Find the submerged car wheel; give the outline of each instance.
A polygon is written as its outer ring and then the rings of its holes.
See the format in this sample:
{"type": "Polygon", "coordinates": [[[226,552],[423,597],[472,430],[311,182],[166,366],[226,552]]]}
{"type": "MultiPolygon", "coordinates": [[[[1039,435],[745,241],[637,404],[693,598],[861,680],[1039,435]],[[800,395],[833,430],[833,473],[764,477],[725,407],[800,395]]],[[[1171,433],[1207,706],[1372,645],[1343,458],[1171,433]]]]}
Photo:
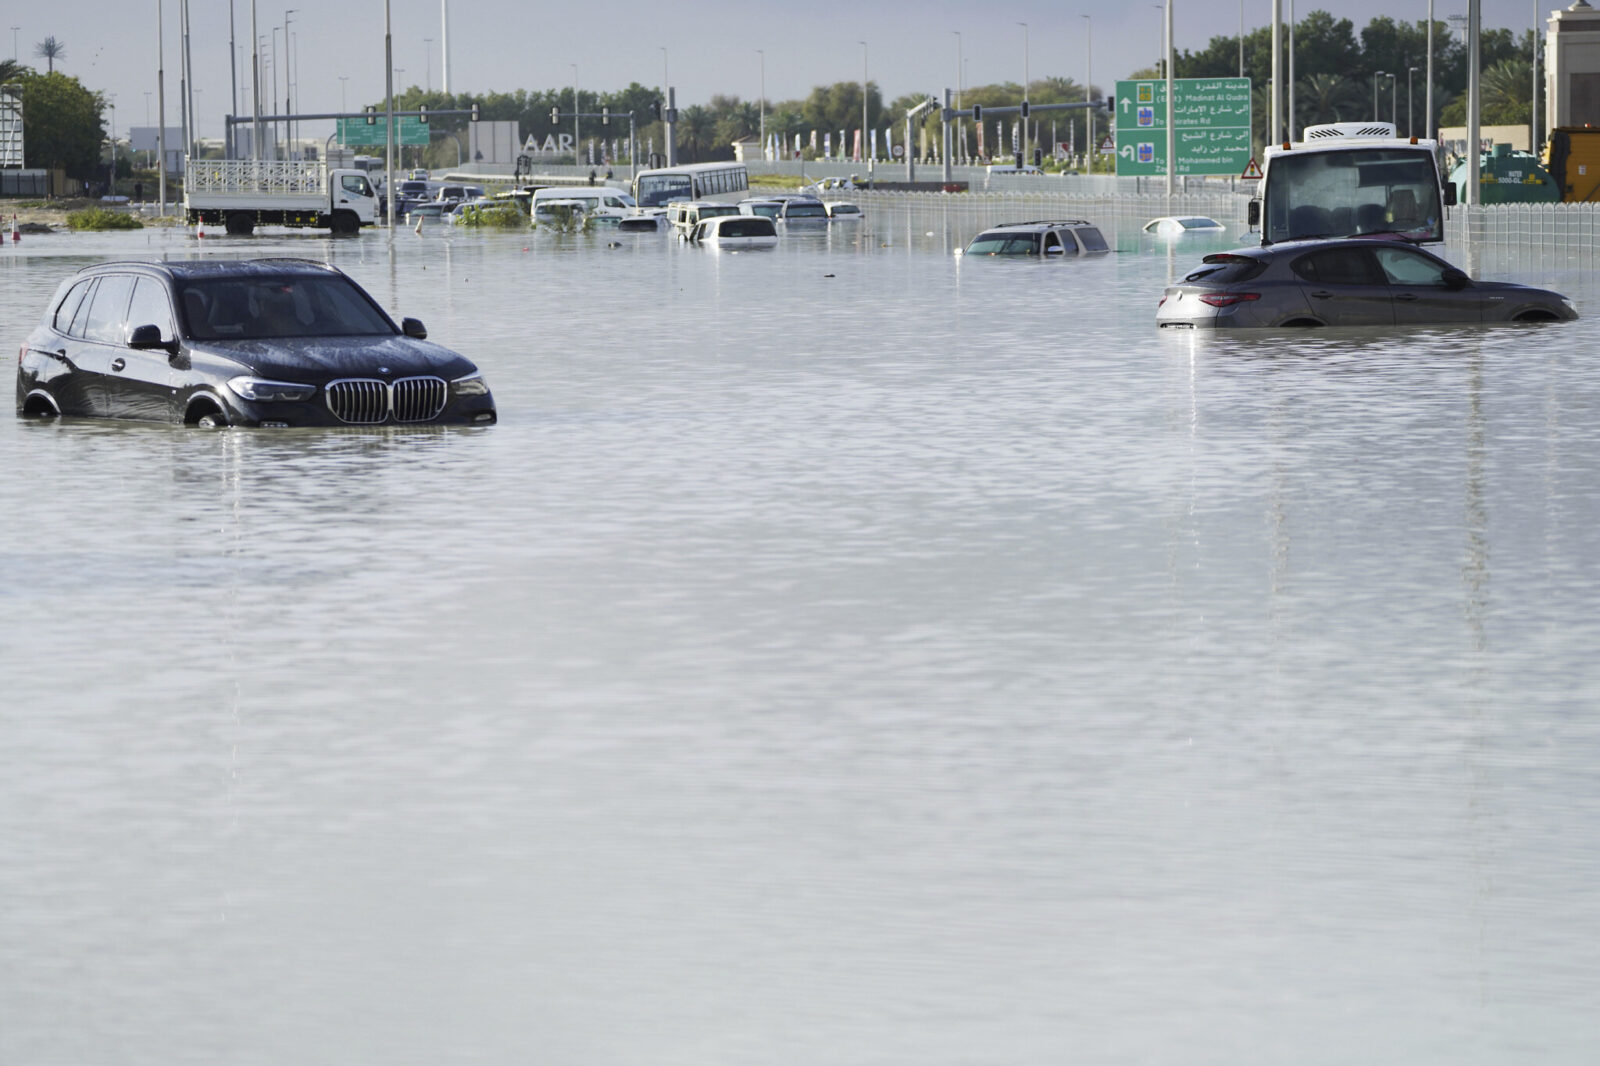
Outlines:
{"type": "Polygon", "coordinates": [[[226,428],[229,424],[226,417],[222,413],[215,411],[206,411],[195,420],[194,425],[199,428],[206,429],[215,429],[226,428]]]}

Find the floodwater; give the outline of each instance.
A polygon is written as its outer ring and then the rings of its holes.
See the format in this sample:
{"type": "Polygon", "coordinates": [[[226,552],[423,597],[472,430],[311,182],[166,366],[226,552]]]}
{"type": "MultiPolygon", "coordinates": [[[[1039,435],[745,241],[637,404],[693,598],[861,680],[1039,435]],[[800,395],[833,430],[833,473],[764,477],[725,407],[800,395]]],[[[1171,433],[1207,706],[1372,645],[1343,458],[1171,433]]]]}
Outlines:
{"type": "Polygon", "coordinates": [[[0,253],[6,371],[60,277],[105,256],[280,254],[327,258],[485,369],[502,413],[498,427],[441,431],[220,431],[0,419],[0,1062],[7,1066],[373,1064],[988,1066],[997,1063],[1592,1063],[1600,1043],[1600,609],[1600,287],[1590,271],[1474,263],[1480,274],[1561,288],[1587,317],[1567,326],[1209,336],[1155,330],[1158,291],[1213,245],[1156,245],[1124,232],[1118,254],[1078,263],[965,262],[950,254],[978,227],[975,214],[869,203],[866,225],[792,234],[771,253],[723,254],[654,237],[451,233],[199,240],[179,232],[30,237],[0,253]]]}

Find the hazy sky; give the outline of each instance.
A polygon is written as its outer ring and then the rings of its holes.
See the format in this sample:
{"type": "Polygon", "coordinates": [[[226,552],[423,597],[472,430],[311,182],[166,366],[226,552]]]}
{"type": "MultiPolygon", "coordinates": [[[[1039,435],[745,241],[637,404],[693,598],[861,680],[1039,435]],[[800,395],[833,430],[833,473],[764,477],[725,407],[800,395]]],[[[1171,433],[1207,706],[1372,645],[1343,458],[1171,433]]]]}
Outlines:
{"type": "MultiPolygon", "coordinates": [[[[474,93],[572,86],[609,91],[634,81],[657,87],[668,73],[681,106],[706,102],[714,92],[756,100],[763,86],[769,102],[805,96],[815,85],[862,78],[863,68],[889,99],[910,92],[937,93],[956,82],[959,49],[967,85],[1023,80],[1025,57],[1029,77],[1066,76],[1082,83],[1092,56],[1092,79],[1102,88],[1155,60],[1161,47],[1162,7],[1152,0],[1022,0],[984,5],[948,0],[900,0],[844,5],[707,0],[697,4],[625,1],[541,5],[509,0],[449,0],[450,90],[474,93]]],[[[178,123],[179,0],[55,0],[38,4],[7,4],[13,48],[22,61],[44,67],[33,55],[36,44],[52,34],[67,48],[57,66],[95,90],[115,94],[117,130],[156,122],[157,12],[164,9],[168,124],[178,123]]],[[[296,85],[295,111],[325,113],[377,101],[383,92],[384,6],[382,0],[306,4],[289,16],[290,49],[283,49],[285,0],[256,0],[257,31],[288,55],[296,85]]],[[[220,137],[230,98],[228,3],[217,0],[192,0],[189,20],[200,134],[220,137]]],[[[397,85],[444,85],[440,0],[390,0],[397,85]]],[[[1202,49],[1212,37],[1238,34],[1240,0],[1174,0],[1177,49],[1202,49]]],[[[1379,13],[1412,22],[1427,18],[1428,0],[1297,0],[1297,15],[1323,9],[1362,28],[1379,13]]],[[[1525,30],[1557,6],[1525,0],[1482,0],[1484,26],[1525,30]]],[[[234,33],[239,51],[239,112],[248,113],[250,0],[234,0],[234,33]]],[[[1243,0],[1246,29],[1270,24],[1271,0],[1243,0]]],[[[1435,19],[1466,13],[1466,0],[1434,0],[1435,19]]],[[[282,106],[283,64],[279,62],[276,79],[282,106]]],[[[270,108],[269,70],[261,80],[270,108]]]]}

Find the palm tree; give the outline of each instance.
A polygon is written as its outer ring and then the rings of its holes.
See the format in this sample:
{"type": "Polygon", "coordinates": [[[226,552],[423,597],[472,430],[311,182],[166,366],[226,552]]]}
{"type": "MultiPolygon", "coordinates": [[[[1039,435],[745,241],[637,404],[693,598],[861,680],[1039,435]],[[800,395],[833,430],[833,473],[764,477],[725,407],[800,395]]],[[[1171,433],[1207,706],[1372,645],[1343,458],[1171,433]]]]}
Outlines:
{"type": "Polygon", "coordinates": [[[1357,83],[1348,78],[1330,72],[1309,75],[1300,79],[1296,102],[1300,126],[1354,120],[1364,117],[1365,99],[1357,83]]]}
{"type": "Polygon", "coordinates": [[[678,131],[687,143],[691,163],[700,161],[702,151],[710,148],[714,142],[715,124],[715,117],[709,109],[700,105],[692,105],[682,111],[678,131]]]}
{"type": "Polygon", "coordinates": [[[56,58],[65,58],[65,44],[52,35],[36,45],[34,51],[36,57],[47,59],[48,66],[47,73],[53,73],[53,63],[56,58]]]}
{"type": "Polygon", "coordinates": [[[10,83],[30,72],[29,68],[12,59],[2,59],[0,63],[0,84],[10,83]]]}

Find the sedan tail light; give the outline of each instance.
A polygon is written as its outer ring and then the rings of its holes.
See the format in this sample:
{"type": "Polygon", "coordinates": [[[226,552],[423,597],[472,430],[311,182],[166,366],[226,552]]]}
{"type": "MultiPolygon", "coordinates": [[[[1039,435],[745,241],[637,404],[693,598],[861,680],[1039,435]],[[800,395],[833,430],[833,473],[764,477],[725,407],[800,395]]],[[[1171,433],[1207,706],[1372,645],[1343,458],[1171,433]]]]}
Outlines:
{"type": "Polygon", "coordinates": [[[1238,293],[1222,292],[1203,293],[1197,298],[1206,304],[1216,307],[1225,307],[1244,302],[1255,301],[1261,299],[1261,294],[1252,292],[1238,293]]]}

